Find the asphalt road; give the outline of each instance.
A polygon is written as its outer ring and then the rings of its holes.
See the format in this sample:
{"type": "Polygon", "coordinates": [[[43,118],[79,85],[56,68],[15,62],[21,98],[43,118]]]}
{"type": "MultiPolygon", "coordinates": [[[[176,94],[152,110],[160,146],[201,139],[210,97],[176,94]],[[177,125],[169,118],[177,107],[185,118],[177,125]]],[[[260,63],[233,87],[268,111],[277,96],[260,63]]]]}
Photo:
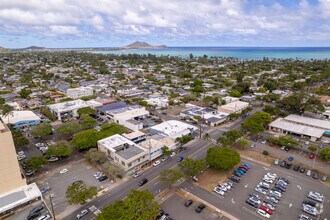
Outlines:
{"type": "MultiPolygon", "coordinates": [[[[159,179],[159,174],[161,170],[173,168],[177,166],[176,158],[180,156],[187,157],[197,159],[205,157],[207,151],[210,147],[214,146],[214,143],[201,139],[195,139],[186,145],[187,149],[183,151],[156,167],[153,167],[145,171],[141,177],[134,179],[134,178],[114,188],[110,191],[106,193],[94,200],[85,204],[77,211],[63,218],[68,220],[75,219],[77,214],[83,209],[87,209],[93,205],[100,209],[108,204],[113,202],[118,199],[122,199],[126,197],[130,192],[133,189],[145,190],[146,189],[153,193],[156,196],[163,190],[169,186],[161,183],[159,179]],[[143,178],[148,178],[148,183],[141,187],[138,186],[138,182],[143,178]]],[[[211,140],[215,140],[221,135],[223,131],[234,129],[240,129],[241,124],[246,118],[240,118],[228,124],[224,127],[215,127],[217,128],[209,127],[203,127],[203,132],[209,133],[211,140]]],[[[91,219],[93,215],[90,211],[86,218],[87,219],[91,219]]],[[[254,109],[249,115],[250,117],[253,113],[259,109],[254,109]]],[[[162,115],[166,117],[168,115],[162,115]]]]}
{"type": "MultiPolygon", "coordinates": [[[[141,177],[134,179],[133,177],[132,179],[111,190],[111,191],[84,205],[76,212],[64,218],[69,220],[71,219],[75,219],[77,214],[80,210],[88,208],[93,205],[94,205],[98,208],[104,207],[109,203],[113,202],[118,199],[123,199],[129,194],[132,189],[139,189],[143,190],[146,189],[152,192],[156,195],[160,192],[169,186],[161,183],[158,177],[161,170],[173,168],[177,166],[177,157],[181,156],[186,157],[190,157],[196,159],[205,157],[207,149],[215,145],[214,144],[202,139],[195,139],[187,144],[187,149],[183,151],[156,167],[153,167],[145,171],[141,177]],[[139,188],[138,183],[142,178],[146,178],[150,181],[145,185],[139,188]]],[[[215,128],[209,128],[207,131],[210,135],[212,139],[216,139],[221,133],[223,129],[215,128]]],[[[93,213],[89,213],[86,219],[92,218],[93,213]]],[[[236,122],[240,124],[240,121],[236,122]]]]}

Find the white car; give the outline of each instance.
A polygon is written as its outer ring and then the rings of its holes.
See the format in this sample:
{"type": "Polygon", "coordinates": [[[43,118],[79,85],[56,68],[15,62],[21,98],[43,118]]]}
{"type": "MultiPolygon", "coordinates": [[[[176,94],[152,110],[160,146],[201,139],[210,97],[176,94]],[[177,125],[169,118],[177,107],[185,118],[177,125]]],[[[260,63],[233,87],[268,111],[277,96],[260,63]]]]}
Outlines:
{"type": "Polygon", "coordinates": [[[134,178],[136,178],[142,175],[142,173],[143,172],[139,171],[134,174],[134,178]]]}
{"type": "Polygon", "coordinates": [[[249,146],[252,148],[256,147],[255,146],[255,144],[253,143],[249,146]]]}
{"type": "Polygon", "coordinates": [[[268,189],[270,188],[270,185],[269,184],[264,182],[260,182],[258,185],[258,186],[262,186],[268,189]]]}
{"type": "Polygon", "coordinates": [[[323,202],[324,198],[325,197],[321,194],[317,192],[310,191],[308,194],[308,197],[319,202],[323,202]]]}
{"type": "Polygon", "coordinates": [[[215,192],[220,195],[224,195],[224,191],[222,191],[222,189],[218,187],[215,187],[214,189],[214,193],[215,192]]]}
{"type": "Polygon", "coordinates": [[[277,174],[273,173],[267,173],[266,175],[271,178],[274,179],[277,177],[277,174]]]}
{"type": "Polygon", "coordinates": [[[78,215],[77,213],[77,218],[79,219],[88,214],[88,210],[86,209],[82,210],[78,215]]]}
{"type": "Polygon", "coordinates": [[[265,211],[261,209],[258,209],[257,212],[259,214],[263,217],[269,219],[270,217],[270,215],[265,211]]]}
{"type": "Polygon", "coordinates": [[[153,165],[153,166],[157,166],[161,163],[160,160],[158,160],[154,162],[153,165]]]}
{"type": "Polygon", "coordinates": [[[26,155],[17,155],[18,162],[19,161],[20,161],[26,158],[26,155]]]}
{"type": "Polygon", "coordinates": [[[263,189],[259,187],[256,187],[255,190],[256,191],[262,194],[266,195],[267,194],[267,190],[263,189]]]}
{"type": "Polygon", "coordinates": [[[255,197],[250,197],[249,200],[255,202],[253,203],[258,203],[256,204],[260,205],[261,201],[255,197]]]}
{"type": "Polygon", "coordinates": [[[282,195],[280,192],[273,190],[271,190],[270,193],[271,194],[277,195],[279,197],[283,196],[282,195]]]}
{"type": "Polygon", "coordinates": [[[161,160],[163,161],[163,162],[169,159],[167,158],[169,157],[165,156],[164,157],[163,156],[161,160]]]}
{"type": "Polygon", "coordinates": [[[262,144],[266,144],[266,140],[262,140],[261,144],[262,142],[262,144]]]}
{"type": "Polygon", "coordinates": [[[25,155],[24,151],[20,151],[16,154],[20,156],[25,155]]]}
{"type": "Polygon", "coordinates": [[[68,171],[68,169],[64,168],[66,169],[61,170],[60,173],[61,174],[67,173],[68,171]]]}
{"type": "Polygon", "coordinates": [[[263,180],[264,181],[271,184],[275,181],[273,179],[264,177],[263,180]]]}
{"type": "Polygon", "coordinates": [[[174,157],[176,154],[177,153],[173,152],[170,154],[170,157],[174,157]]]}
{"type": "Polygon", "coordinates": [[[276,160],[275,158],[274,165],[278,165],[279,164],[279,160],[277,158],[276,160]]]}

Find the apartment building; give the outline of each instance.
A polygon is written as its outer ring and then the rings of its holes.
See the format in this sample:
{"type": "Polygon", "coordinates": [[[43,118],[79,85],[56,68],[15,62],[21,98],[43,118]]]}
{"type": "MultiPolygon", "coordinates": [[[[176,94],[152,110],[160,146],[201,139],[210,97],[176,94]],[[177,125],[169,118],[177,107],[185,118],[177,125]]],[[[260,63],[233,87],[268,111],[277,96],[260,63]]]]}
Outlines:
{"type": "Polygon", "coordinates": [[[69,98],[76,99],[78,99],[82,97],[91,96],[93,95],[93,88],[87,87],[80,87],[76,88],[73,88],[67,89],[66,94],[69,98]]]}
{"type": "Polygon", "coordinates": [[[111,136],[98,141],[98,149],[105,153],[112,163],[114,163],[121,167],[129,174],[134,172],[142,166],[148,162],[147,151],[143,148],[126,138],[121,135],[118,134],[111,136]]]}

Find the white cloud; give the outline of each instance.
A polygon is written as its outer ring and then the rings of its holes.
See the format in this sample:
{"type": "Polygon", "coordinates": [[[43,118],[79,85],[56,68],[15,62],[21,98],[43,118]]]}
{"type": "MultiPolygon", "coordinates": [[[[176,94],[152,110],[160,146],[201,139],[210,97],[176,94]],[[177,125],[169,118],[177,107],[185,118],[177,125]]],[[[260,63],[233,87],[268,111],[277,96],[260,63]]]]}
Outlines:
{"type": "MultiPolygon", "coordinates": [[[[330,0],[319,0],[318,4],[312,5],[306,0],[297,1],[294,6],[287,7],[279,2],[269,5],[254,4],[250,1],[244,0],[164,0],[160,1],[150,0],[95,0],[91,1],[73,0],[0,0],[0,31],[15,34],[30,33],[39,34],[47,36],[84,34],[89,36],[95,33],[107,36],[113,36],[117,34],[135,35],[166,36],[204,36],[209,35],[220,36],[224,34],[240,36],[246,40],[248,35],[254,36],[259,35],[267,39],[271,36],[276,37],[285,35],[303,39],[305,33],[318,33],[318,24],[329,23],[330,13],[330,0]]],[[[318,39],[329,35],[329,30],[325,28],[325,33],[316,35],[318,39]]]]}

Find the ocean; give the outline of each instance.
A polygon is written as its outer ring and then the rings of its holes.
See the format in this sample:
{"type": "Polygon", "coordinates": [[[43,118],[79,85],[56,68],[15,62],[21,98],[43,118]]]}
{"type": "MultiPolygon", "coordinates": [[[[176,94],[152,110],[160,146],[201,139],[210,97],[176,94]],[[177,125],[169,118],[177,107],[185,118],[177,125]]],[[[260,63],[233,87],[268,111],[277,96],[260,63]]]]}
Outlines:
{"type": "Polygon", "coordinates": [[[330,47],[169,47],[164,49],[142,49],[120,50],[93,51],[96,53],[107,54],[115,54],[119,55],[124,54],[151,54],[159,56],[168,56],[188,57],[191,53],[195,56],[202,56],[206,55],[209,57],[233,57],[237,58],[241,60],[260,60],[264,58],[275,59],[290,59],[288,58],[297,59],[307,60],[314,59],[330,59],[330,47]]]}

